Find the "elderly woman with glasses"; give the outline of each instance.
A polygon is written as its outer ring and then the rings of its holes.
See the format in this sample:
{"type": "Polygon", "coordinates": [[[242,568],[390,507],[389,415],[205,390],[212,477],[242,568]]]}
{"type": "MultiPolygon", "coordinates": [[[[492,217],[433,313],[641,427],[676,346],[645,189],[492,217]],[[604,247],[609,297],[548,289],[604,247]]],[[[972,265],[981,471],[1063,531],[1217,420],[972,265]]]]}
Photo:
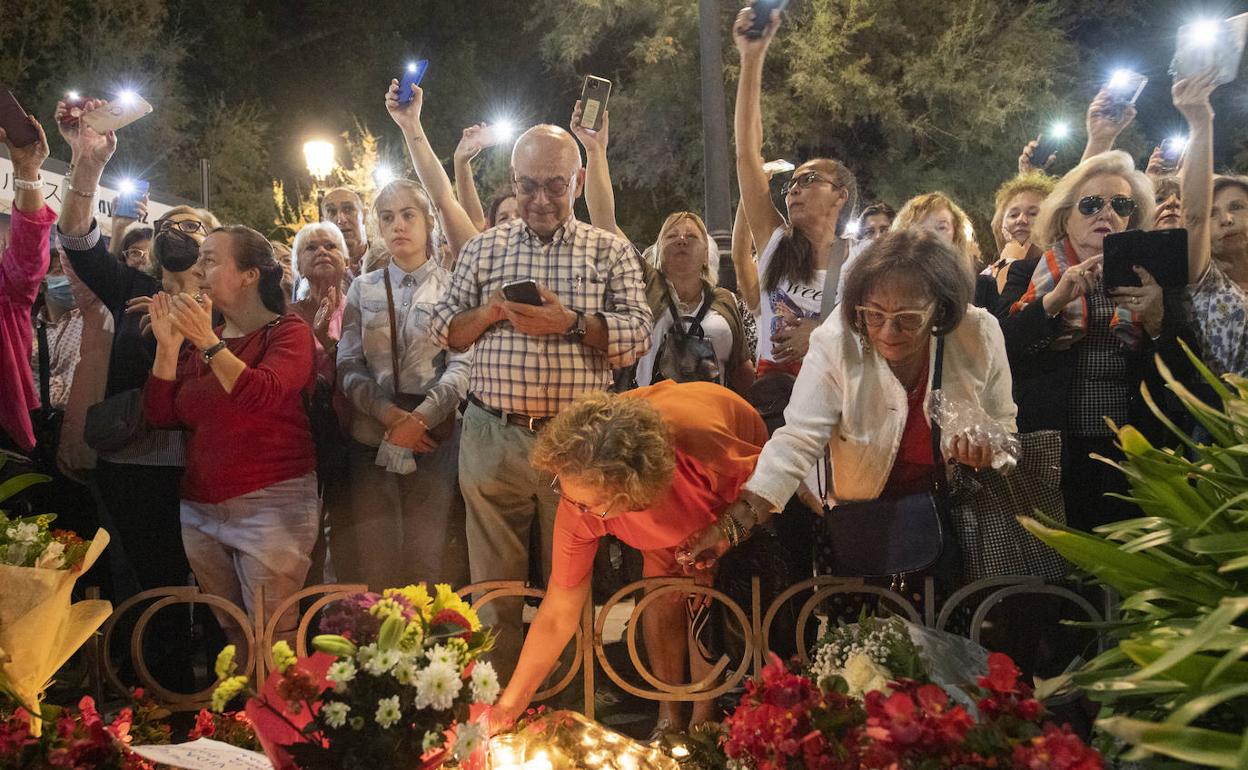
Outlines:
{"type": "Polygon", "coordinates": [[[1176,337],[1187,332],[1181,314],[1146,269],[1135,267],[1141,285],[1107,289],[1100,277],[1105,236],[1129,229],[1152,229],[1155,207],[1152,183],[1123,151],[1113,151],[1091,156],[1065,175],[1042,204],[1031,237],[1046,253],[1012,263],[1002,299],[1012,303],[1002,325],[1014,375],[1014,396],[1019,408],[1019,424],[1022,431],[1061,430],[1066,465],[1062,476],[1075,482],[1064,484],[1067,521],[1083,530],[1138,514],[1138,508],[1125,501],[1105,496],[1108,492],[1126,493],[1125,476],[1089,455],[1119,456],[1110,424],[1146,426],[1152,422],[1139,394],[1142,380],[1155,377],[1154,354],[1160,352],[1169,359],[1176,337]]]}
{"type": "MultiPolygon", "coordinates": [[[[590,393],[564,409],[539,434],[530,456],[533,466],[552,474],[561,499],[556,519],[552,570],[547,593],[526,637],[519,663],[492,716],[496,724],[506,724],[525,708],[575,632],[585,601],[589,598],[594,558],[600,538],[609,533],[644,553],[646,577],[680,576],[675,549],[691,535],[714,523],[718,514],[736,497],[742,482],[748,477],[767,435],[763,420],[745,400],[725,388],[711,383],[667,381],[623,394],[590,393]]],[[[697,655],[690,661],[684,597],[672,593],[645,611],[642,628],[649,659],[656,675],[670,685],[688,681],[687,663],[699,664],[697,655]]],[[[675,728],[686,723],[680,719],[680,702],[660,703],[660,720],[675,728]]],[[[710,702],[696,704],[692,723],[711,719],[710,702]]]]}
{"type": "Polygon", "coordinates": [[[728,532],[748,533],[783,507],[802,479],[828,455],[831,469],[824,492],[834,517],[836,503],[901,498],[930,489],[932,475],[945,459],[981,469],[991,462],[991,448],[965,435],[944,435],[942,457],[934,456],[928,396],[937,362],[938,338],[943,338],[941,390],[948,400],[978,408],[1008,431],[1015,431],[1016,408],[1010,395],[1011,377],[999,324],[988,311],[970,306],[974,283],[962,256],[945,238],[922,229],[893,230],[875,241],[849,268],[838,312],[816,330],[785,414],[786,423],[769,439],[737,501],[722,513],[716,523],[691,538],[684,546],[695,569],[708,569],[733,544],[728,532]]]}

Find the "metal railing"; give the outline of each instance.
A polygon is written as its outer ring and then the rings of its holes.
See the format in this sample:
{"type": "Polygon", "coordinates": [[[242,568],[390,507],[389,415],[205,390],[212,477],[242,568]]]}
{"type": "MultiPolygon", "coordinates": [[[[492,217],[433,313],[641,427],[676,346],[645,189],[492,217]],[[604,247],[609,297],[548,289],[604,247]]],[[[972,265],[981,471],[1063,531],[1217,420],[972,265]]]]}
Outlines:
{"type": "MultiPolygon", "coordinates": [[[[567,671],[535,697],[542,701],[566,690],[580,673],[583,681],[584,714],[593,719],[595,684],[598,669],[621,690],[639,698],[655,701],[691,701],[715,698],[739,686],[746,677],[758,674],[765,664],[776,619],[785,605],[808,593],[796,611],[795,645],[801,662],[808,665],[807,630],[820,605],[838,595],[870,595],[911,621],[946,631],[956,614],[965,617],[969,601],[978,598],[970,612],[969,638],[977,642],[990,611],[1005,600],[1024,595],[1056,597],[1070,603],[1092,624],[1110,620],[1114,614],[1112,597],[1105,594],[1101,609],[1072,589],[1025,575],[986,578],[955,591],[937,607],[933,581],[926,579],[921,609],[895,591],[851,579],[818,576],[792,585],[764,607],[758,578],[753,578],[750,606],[742,606],[714,587],[696,585],[691,578],[646,578],[623,586],[599,606],[587,601],[572,644],[573,654],[567,671]],[[739,628],[745,647],[738,661],[723,654],[697,682],[670,685],[655,675],[646,664],[636,642],[639,619],[649,605],[672,593],[702,595],[722,604],[739,628]],[[603,639],[609,614],[640,593],[627,619],[623,640],[634,674],[648,686],[638,686],[608,660],[603,639]]],[[[296,640],[296,654],[306,656],[308,631],[321,610],[334,601],[367,589],[361,584],[322,584],[302,589],[268,612],[263,595],[255,596],[252,615],[220,596],[206,594],[193,587],[155,588],[132,596],[117,607],[87,650],[92,691],[101,700],[107,691],[128,692],[109,653],[120,621],[148,601],[131,630],[128,647],[135,675],[150,697],[171,710],[194,710],[208,705],[212,687],[189,695],[168,690],[153,677],[145,657],[144,638],[154,614],[167,607],[182,604],[204,604],[220,609],[237,623],[247,649],[238,670],[261,682],[272,668],[271,649],[281,616],[311,599],[300,615],[296,640]]],[[[516,581],[493,581],[467,585],[456,592],[463,597],[474,596],[474,609],[506,597],[542,598],[544,591],[516,581]]]]}

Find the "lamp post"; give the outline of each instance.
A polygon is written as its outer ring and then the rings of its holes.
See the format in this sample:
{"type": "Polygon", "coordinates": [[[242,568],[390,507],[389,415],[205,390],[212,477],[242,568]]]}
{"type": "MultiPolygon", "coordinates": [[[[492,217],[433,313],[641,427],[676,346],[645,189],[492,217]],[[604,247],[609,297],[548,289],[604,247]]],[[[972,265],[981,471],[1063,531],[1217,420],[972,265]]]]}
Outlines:
{"type": "Polygon", "coordinates": [[[718,283],[729,290],[736,290],[736,277],[731,255],[731,234],[732,212],[730,193],[730,164],[728,148],[727,113],[721,43],[721,0],[699,0],[699,30],[704,170],[705,220],[709,233],[717,245],[720,255],[718,283]]]}
{"type": "Polygon", "coordinates": [[[321,205],[324,194],[323,183],[332,173],[336,165],[334,144],[320,140],[312,140],[304,143],[303,147],[306,165],[309,173],[313,179],[316,192],[317,220],[321,220],[321,205]]]}

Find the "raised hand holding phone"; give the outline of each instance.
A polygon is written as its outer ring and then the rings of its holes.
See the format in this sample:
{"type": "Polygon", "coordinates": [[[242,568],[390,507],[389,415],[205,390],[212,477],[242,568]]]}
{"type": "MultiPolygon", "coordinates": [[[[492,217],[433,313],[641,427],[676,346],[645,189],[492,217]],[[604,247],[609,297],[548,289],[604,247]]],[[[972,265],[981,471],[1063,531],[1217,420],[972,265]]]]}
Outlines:
{"type": "Polygon", "coordinates": [[[594,131],[602,131],[602,125],[612,85],[609,80],[590,75],[585,78],[581,99],[577,102],[580,116],[573,124],[594,131]]]}
{"type": "MultiPolygon", "coordinates": [[[[76,166],[85,163],[102,169],[111,158],[117,147],[116,133],[112,131],[101,133],[82,120],[75,121],[63,119],[71,113],[69,107],[63,101],[58,104],[56,113],[58,130],[62,137],[70,147],[76,166]]],[[[98,99],[84,99],[82,106],[83,115],[101,107],[106,102],[98,99]]]]}
{"type": "Polygon", "coordinates": [[[12,92],[6,89],[0,89],[0,130],[4,131],[6,138],[6,143],[14,147],[21,148],[31,145],[39,140],[39,132],[31,122],[30,116],[22,107],[12,92]]]}
{"type": "Polygon", "coordinates": [[[582,123],[584,111],[583,102],[579,99],[574,107],[571,124],[571,131],[588,151],[595,151],[604,153],[609,143],[609,113],[604,110],[600,117],[600,127],[596,130],[585,127],[582,123]]]}
{"type": "Polygon", "coordinates": [[[409,137],[423,132],[420,120],[423,101],[423,90],[418,86],[413,87],[411,100],[403,104],[400,99],[400,85],[398,79],[392,79],[385,98],[386,108],[392,119],[404,132],[409,137]]]}
{"type": "Polygon", "coordinates": [[[787,5],[789,0],[754,0],[752,6],[754,14],[750,27],[744,31],[746,37],[756,39],[763,38],[770,24],[773,13],[779,14],[787,5]]]}
{"type": "Polygon", "coordinates": [[[117,98],[82,114],[81,121],[99,133],[104,133],[118,130],[153,112],[153,106],[133,91],[124,91],[117,98]]]}
{"type": "Polygon", "coordinates": [[[413,97],[413,87],[419,86],[428,67],[428,60],[421,59],[407,65],[400,81],[399,94],[399,102],[404,105],[410,103],[413,97]]]}

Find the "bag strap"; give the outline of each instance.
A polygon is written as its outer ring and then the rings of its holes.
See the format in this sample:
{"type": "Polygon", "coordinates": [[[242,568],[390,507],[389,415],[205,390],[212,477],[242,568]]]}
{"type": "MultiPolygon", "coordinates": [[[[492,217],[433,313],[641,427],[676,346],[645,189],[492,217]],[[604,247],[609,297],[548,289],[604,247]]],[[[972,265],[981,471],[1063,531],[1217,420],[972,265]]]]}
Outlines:
{"type": "MultiPolygon", "coordinates": [[[[943,494],[944,487],[942,473],[944,464],[942,459],[941,446],[941,430],[938,421],[933,419],[930,424],[931,430],[933,457],[935,468],[933,480],[935,492],[943,494]]],[[[941,388],[943,373],[944,345],[945,339],[944,334],[936,337],[936,349],[931,388],[926,396],[930,399],[931,393],[941,388]]]]}
{"type": "Polygon", "coordinates": [[[383,268],[383,278],[386,292],[388,317],[390,332],[390,343],[394,384],[394,393],[397,395],[403,392],[400,383],[400,359],[398,339],[398,333],[392,287],[388,265],[383,268]]]}
{"type": "Polygon", "coordinates": [[[47,332],[47,322],[40,310],[36,316],[36,328],[39,348],[38,353],[38,364],[40,373],[39,384],[41,410],[46,412],[52,409],[50,398],[50,353],[47,332]]]}
{"type": "MultiPolygon", "coordinates": [[[[691,333],[685,330],[683,319],[676,305],[666,279],[664,279],[664,294],[674,322],[674,328],[680,336],[692,337],[691,333]]],[[[713,297],[712,289],[704,284],[703,301],[696,315],[691,320],[701,330],[701,322],[709,312],[713,297]]]]}
{"type": "Polygon", "coordinates": [[[837,303],[840,277],[849,255],[849,249],[847,240],[838,236],[833,245],[831,257],[826,271],[823,292],[821,297],[820,320],[826,320],[833,311],[837,303]]]}

